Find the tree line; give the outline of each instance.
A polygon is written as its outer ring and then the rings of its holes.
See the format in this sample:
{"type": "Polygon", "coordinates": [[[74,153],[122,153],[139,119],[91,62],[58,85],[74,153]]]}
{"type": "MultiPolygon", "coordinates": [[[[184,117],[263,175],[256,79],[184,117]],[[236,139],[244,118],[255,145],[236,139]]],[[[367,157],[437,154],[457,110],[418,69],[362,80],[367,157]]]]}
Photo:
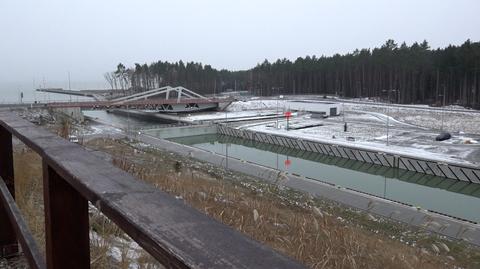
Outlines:
{"type": "Polygon", "coordinates": [[[457,104],[469,107],[480,108],[480,42],[472,42],[468,40],[459,46],[451,45],[445,48],[431,49],[427,41],[410,45],[403,43],[399,45],[393,40],[388,40],[378,48],[357,50],[343,55],[323,56],[319,57],[313,56],[300,57],[293,61],[283,58],[271,63],[267,60],[248,70],[236,71],[218,70],[209,65],[193,62],[186,63],[179,61],[174,63],[159,61],[148,64],[137,64],[133,67],[126,67],[120,63],[114,71],[105,74],[105,78],[113,89],[141,91],[167,85],[176,86],[180,85],[203,94],[213,94],[228,90],[249,91],[256,95],[303,94],[334,95],[357,98],[373,97],[398,103],[457,104]]]}

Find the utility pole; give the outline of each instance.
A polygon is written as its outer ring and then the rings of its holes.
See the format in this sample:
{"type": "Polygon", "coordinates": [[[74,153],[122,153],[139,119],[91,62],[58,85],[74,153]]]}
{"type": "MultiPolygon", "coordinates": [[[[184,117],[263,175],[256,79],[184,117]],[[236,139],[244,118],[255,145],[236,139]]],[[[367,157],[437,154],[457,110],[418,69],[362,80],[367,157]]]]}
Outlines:
{"type": "Polygon", "coordinates": [[[443,87],[444,85],[443,98],[442,114],[441,121],[441,130],[443,133],[444,129],[444,122],[445,112],[445,108],[446,92],[446,88],[444,84],[443,87]]]}
{"type": "Polygon", "coordinates": [[[387,139],[386,137],[387,146],[389,146],[389,106],[387,106],[387,139]]]}
{"type": "Polygon", "coordinates": [[[297,94],[295,93],[296,91],[296,86],[295,79],[293,79],[293,95],[297,94]]]}
{"type": "Polygon", "coordinates": [[[216,97],[216,88],[217,82],[216,84],[216,80],[215,78],[214,85],[214,97],[216,97]]]}
{"type": "Polygon", "coordinates": [[[386,138],[387,146],[389,146],[389,116],[390,100],[390,91],[391,91],[393,90],[389,90],[387,93],[387,115],[386,113],[387,119],[387,136],[386,138]]]}
{"type": "Polygon", "coordinates": [[[276,103],[276,129],[278,129],[279,122],[278,117],[278,101],[279,97],[277,94],[276,103]]]}
{"type": "Polygon", "coordinates": [[[278,112],[279,114],[279,99],[282,98],[283,100],[283,96],[284,95],[280,96],[279,91],[282,87],[272,87],[272,91],[277,90],[276,103],[276,126],[277,130],[279,127],[278,112]]]}
{"type": "MultiPolygon", "coordinates": [[[[71,91],[71,84],[70,75],[70,71],[68,71],[68,83],[69,91],[71,91]]],[[[72,96],[73,95],[69,94],[70,100],[71,103],[72,101],[72,96]]]]}
{"type": "MultiPolygon", "coordinates": [[[[226,169],[228,169],[228,147],[229,145],[228,140],[225,144],[225,161],[226,169]]],[[[226,108],[225,110],[225,128],[229,127],[228,126],[228,114],[226,108]]]]}
{"type": "Polygon", "coordinates": [[[130,116],[129,109],[128,105],[126,106],[127,110],[127,137],[129,136],[130,132],[130,116]]]}
{"type": "Polygon", "coordinates": [[[71,84],[70,75],[70,71],[68,71],[68,85],[70,91],[71,89],[71,84]]]}

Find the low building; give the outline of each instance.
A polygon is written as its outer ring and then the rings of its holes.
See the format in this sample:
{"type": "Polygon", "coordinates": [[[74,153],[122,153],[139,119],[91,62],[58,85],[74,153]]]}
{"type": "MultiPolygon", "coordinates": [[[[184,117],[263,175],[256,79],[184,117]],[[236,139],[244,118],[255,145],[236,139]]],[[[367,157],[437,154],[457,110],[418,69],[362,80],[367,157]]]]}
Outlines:
{"type": "Polygon", "coordinates": [[[317,101],[311,100],[300,101],[294,100],[296,101],[288,101],[286,105],[290,110],[295,111],[302,111],[311,113],[313,117],[322,117],[337,116],[342,113],[342,107],[340,103],[328,102],[317,101]]]}

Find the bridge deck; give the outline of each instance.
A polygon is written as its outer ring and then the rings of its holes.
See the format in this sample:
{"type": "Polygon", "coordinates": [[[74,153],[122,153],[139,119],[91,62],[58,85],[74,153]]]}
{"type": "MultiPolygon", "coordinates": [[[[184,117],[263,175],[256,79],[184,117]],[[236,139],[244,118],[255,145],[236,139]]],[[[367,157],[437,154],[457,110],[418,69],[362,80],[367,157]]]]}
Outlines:
{"type": "Polygon", "coordinates": [[[227,99],[209,98],[211,99],[195,98],[196,99],[190,98],[192,99],[156,99],[136,100],[127,102],[119,103],[112,101],[92,101],[70,102],[53,102],[46,104],[46,107],[51,108],[67,108],[78,107],[82,109],[148,109],[155,109],[163,105],[177,105],[200,104],[204,104],[217,105],[220,103],[231,101],[227,99]]]}

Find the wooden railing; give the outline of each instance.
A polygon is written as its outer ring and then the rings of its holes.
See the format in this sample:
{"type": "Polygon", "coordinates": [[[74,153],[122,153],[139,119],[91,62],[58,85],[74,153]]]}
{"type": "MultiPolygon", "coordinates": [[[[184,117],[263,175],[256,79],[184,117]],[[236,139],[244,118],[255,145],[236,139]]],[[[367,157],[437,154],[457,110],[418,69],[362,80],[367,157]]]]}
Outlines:
{"type": "Polygon", "coordinates": [[[156,259],[167,268],[304,268],[301,264],[279,253],[216,221],[176,199],[170,195],[136,179],[131,175],[90,153],[81,146],[71,143],[8,112],[0,112],[0,256],[6,257],[19,254],[18,242],[31,268],[90,268],[89,220],[88,207],[90,202],[156,259]],[[12,143],[12,136],[16,137],[40,155],[43,163],[46,257],[41,254],[22,217],[14,199],[14,177],[12,143]]]}

